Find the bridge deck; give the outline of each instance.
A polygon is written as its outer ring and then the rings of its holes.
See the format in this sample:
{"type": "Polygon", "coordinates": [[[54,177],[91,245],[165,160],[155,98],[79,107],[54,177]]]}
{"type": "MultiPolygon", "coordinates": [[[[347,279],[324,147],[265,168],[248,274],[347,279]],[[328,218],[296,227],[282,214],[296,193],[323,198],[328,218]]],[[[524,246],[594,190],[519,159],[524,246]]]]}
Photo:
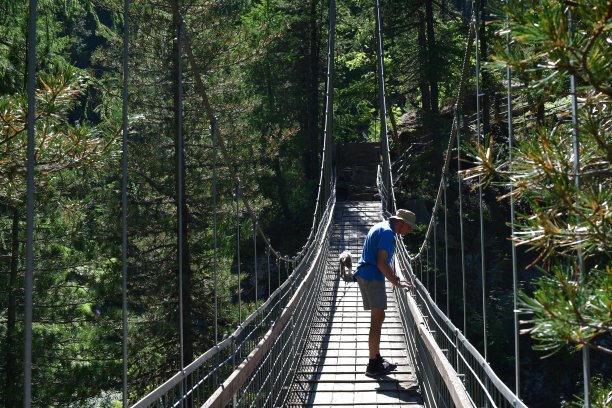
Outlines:
{"type": "Polygon", "coordinates": [[[339,253],[346,249],[351,251],[355,267],[360,254],[364,239],[369,227],[380,220],[380,202],[338,202],[334,216],[334,229],[327,261],[327,268],[323,290],[307,345],[286,405],[291,407],[338,406],[383,407],[422,406],[422,400],[412,365],[408,359],[404,336],[394,297],[389,286],[387,288],[389,304],[381,338],[381,355],[398,365],[397,369],[388,375],[373,379],[364,375],[368,357],[369,312],[362,310],[361,298],[357,283],[338,280],[337,261],[339,253]]]}

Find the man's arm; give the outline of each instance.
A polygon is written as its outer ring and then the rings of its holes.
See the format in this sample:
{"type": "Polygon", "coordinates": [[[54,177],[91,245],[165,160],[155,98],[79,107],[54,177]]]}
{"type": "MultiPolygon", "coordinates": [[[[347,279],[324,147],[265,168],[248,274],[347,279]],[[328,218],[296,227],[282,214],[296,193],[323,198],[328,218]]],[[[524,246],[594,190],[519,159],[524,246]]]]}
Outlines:
{"type": "Polygon", "coordinates": [[[399,287],[403,287],[407,288],[411,286],[406,282],[402,282],[399,277],[394,274],[393,271],[387,262],[388,252],[383,249],[378,249],[377,254],[377,266],[383,274],[394,286],[399,287]]]}

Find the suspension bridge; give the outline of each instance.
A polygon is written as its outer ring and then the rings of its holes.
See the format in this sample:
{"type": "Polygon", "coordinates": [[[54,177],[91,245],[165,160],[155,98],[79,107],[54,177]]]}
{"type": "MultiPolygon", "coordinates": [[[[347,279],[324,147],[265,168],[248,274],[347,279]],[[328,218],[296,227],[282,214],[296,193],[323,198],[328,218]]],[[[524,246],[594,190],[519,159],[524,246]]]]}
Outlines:
{"type": "MultiPolygon", "coordinates": [[[[368,313],[363,311],[356,283],[339,279],[337,259],[340,252],[349,248],[355,263],[359,257],[364,238],[370,226],[395,212],[394,182],[387,136],[385,82],[380,1],[376,1],[376,20],[379,92],[380,140],[370,158],[373,162],[363,166],[365,184],[341,185],[343,174],[332,154],[333,118],[335,3],[331,0],[329,12],[325,127],[318,194],[310,234],[302,250],[293,256],[281,255],[271,245],[248,202],[243,199],[244,208],[252,219],[256,232],[266,244],[268,275],[271,263],[287,271],[287,278],[233,333],[175,373],[169,373],[168,380],[131,406],[135,408],[154,407],[274,407],[323,406],[526,407],[520,398],[520,360],[518,346],[518,321],[515,316],[515,345],[516,381],[512,388],[507,386],[490,367],[486,358],[486,307],[483,303],[485,349],[481,352],[468,341],[464,306],[463,327],[456,327],[437,302],[422,281],[423,271],[445,270],[448,285],[448,248],[436,248],[436,234],[447,230],[446,193],[450,177],[451,152],[456,148],[459,170],[461,166],[460,119],[468,76],[473,75],[471,60],[476,57],[476,94],[481,95],[478,86],[478,17],[473,15],[468,34],[460,82],[457,86],[455,112],[438,191],[422,245],[417,253],[409,254],[401,239],[397,239],[393,267],[396,273],[413,285],[410,290],[387,289],[391,302],[383,328],[381,354],[398,364],[397,369],[379,379],[364,376],[367,359],[368,313]],[[445,251],[446,268],[430,263],[429,250],[435,254],[445,251]],[[351,197],[350,189],[368,196],[351,197]],[[337,191],[343,191],[344,201],[338,198],[337,191]]],[[[25,406],[31,404],[30,387],[32,304],[32,233],[28,230],[28,273],[26,277],[26,343],[25,406]]],[[[127,208],[127,110],[129,22],[128,4],[126,0],[125,12],[124,83],[124,150],[123,215],[127,208]]],[[[191,52],[186,27],[176,7],[172,9],[180,30],[177,37],[195,74],[197,89],[203,89],[197,64],[191,52]]],[[[219,135],[214,113],[203,94],[211,123],[211,136],[231,169],[231,160],[219,135]]],[[[124,338],[128,338],[127,311],[127,259],[124,255],[124,338]]],[[[128,406],[127,350],[124,344],[124,406],[128,406]]],[[[508,95],[507,106],[508,124],[512,124],[511,76],[507,70],[508,95]]],[[[34,104],[34,76],[31,72],[29,104],[34,104]]],[[[477,115],[475,129],[477,141],[482,142],[480,119],[477,115]]],[[[33,198],[28,198],[29,226],[32,218],[33,198]]],[[[127,228],[124,223],[124,254],[127,249],[127,228]]],[[[486,270],[482,255],[483,292],[486,270]]],[[[480,217],[481,235],[483,226],[481,205],[480,217]]],[[[35,55],[31,55],[30,68],[35,62],[35,55]]],[[[33,155],[28,162],[33,167],[33,155]]],[[[464,300],[466,288],[463,276],[464,300]]]]}
{"type": "MultiPolygon", "coordinates": [[[[335,25],[335,3],[331,0],[329,14],[325,123],[319,190],[311,231],[306,244],[297,256],[289,257],[276,253],[262,231],[258,231],[268,244],[267,254],[274,253],[279,264],[285,264],[289,277],[233,334],[202,355],[132,407],[136,408],[154,406],[249,406],[399,406],[520,407],[525,405],[495,374],[484,358],[438,307],[415,273],[415,266],[430,268],[428,250],[444,195],[450,164],[450,154],[446,155],[442,179],[423,245],[415,256],[410,255],[398,237],[394,268],[396,273],[412,283],[414,289],[410,292],[387,289],[393,300],[383,332],[381,353],[398,364],[397,370],[382,378],[370,379],[363,374],[367,353],[368,316],[361,311],[356,285],[338,280],[337,259],[340,252],[349,248],[358,260],[365,235],[371,225],[396,211],[386,118],[386,100],[380,2],[376,1],[376,20],[380,130],[380,148],[359,161],[354,150],[350,155],[355,166],[359,162],[361,174],[351,178],[360,180],[346,191],[345,197],[350,197],[357,192],[369,194],[372,201],[337,201],[337,189],[346,171],[340,159],[336,164],[332,156],[335,25]]],[[[459,113],[464,99],[474,39],[477,34],[477,19],[474,14],[470,27],[455,109],[459,113]]],[[[459,139],[458,117],[456,114],[449,140],[448,153],[459,139]]],[[[257,226],[257,217],[250,209],[247,201],[242,202],[257,226]]],[[[221,141],[220,146],[226,161],[231,162],[221,141]]],[[[212,123],[212,139],[216,140],[216,123],[212,123]]],[[[175,7],[175,19],[183,26],[175,7]]]]}

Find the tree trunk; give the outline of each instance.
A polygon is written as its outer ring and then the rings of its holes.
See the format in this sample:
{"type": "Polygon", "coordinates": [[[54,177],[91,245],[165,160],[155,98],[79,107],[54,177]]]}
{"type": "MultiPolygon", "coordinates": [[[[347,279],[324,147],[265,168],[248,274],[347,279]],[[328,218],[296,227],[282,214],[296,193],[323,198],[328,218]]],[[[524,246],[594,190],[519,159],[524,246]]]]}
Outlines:
{"type": "Polygon", "coordinates": [[[498,123],[502,121],[501,102],[501,95],[497,92],[496,91],[494,98],[493,109],[495,122],[498,123]]]}
{"type": "Polygon", "coordinates": [[[433,0],[426,0],[426,20],[427,32],[428,54],[428,63],[429,61],[428,75],[431,99],[431,113],[439,113],[439,107],[438,74],[437,66],[438,62],[434,30],[433,7],[433,0]]]}
{"type": "Polygon", "coordinates": [[[420,71],[418,84],[421,95],[422,109],[425,113],[431,111],[431,98],[428,86],[426,80],[427,60],[426,58],[427,52],[427,48],[425,32],[425,19],[422,12],[419,11],[418,35],[419,59],[419,65],[420,71]]]}
{"type": "Polygon", "coordinates": [[[286,197],[286,190],[281,167],[279,156],[277,155],[273,161],[273,168],[276,180],[277,190],[279,199],[279,203],[285,219],[291,219],[289,208],[286,197]]]}
{"type": "Polygon", "coordinates": [[[402,153],[402,147],[400,143],[399,136],[397,128],[396,120],[393,111],[393,107],[390,103],[387,107],[387,113],[389,117],[391,124],[391,134],[394,142],[395,152],[398,156],[402,153]]]}
{"type": "Polygon", "coordinates": [[[538,124],[543,126],[544,125],[545,117],[545,100],[542,99],[537,102],[536,115],[536,119],[538,124]]]}
{"type": "MultiPolygon", "coordinates": [[[[275,176],[279,203],[284,216],[289,220],[290,214],[289,207],[287,201],[285,192],[286,192],[279,155],[276,155],[273,161],[273,169],[275,176]]],[[[270,113],[272,113],[274,106],[274,96],[272,84],[272,72],[270,66],[267,64],[267,72],[266,85],[269,109],[270,113]]],[[[262,133],[268,133],[271,138],[275,138],[270,127],[266,126],[262,133]]]]}
{"type": "Polygon", "coordinates": [[[12,210],[13,215],[11,236],[12,235],[11,249],[10,270],[8,286],[7,330],[6,336],[5,375],[5,385],[4,390],[5,404],[6,408],[16,408],[21,405],[18,396],[19,394],[16,380],[18,379],[17,366],[16,315],[17,311],[16,302],[16,290],[19,260],[19,212],[15,207],[12,210]]]}

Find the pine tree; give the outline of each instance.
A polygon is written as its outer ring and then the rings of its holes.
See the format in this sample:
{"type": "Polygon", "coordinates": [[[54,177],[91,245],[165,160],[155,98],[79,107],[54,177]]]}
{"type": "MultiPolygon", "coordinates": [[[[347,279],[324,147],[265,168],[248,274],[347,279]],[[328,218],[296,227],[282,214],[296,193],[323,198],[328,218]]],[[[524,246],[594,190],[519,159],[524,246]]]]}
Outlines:
{"type": "MultiPolygon", "coordinates": [[[[612,10],[605,0],[566,4],[553,1],[542,0],[528,5],[512,1],[507,8],[512,44],[508,51],[504,40],[496,45],[495,59],[512,67],[514,96],[525,108],[516,123],[516,145],[511,163],[496,162],[491,150],[479,154],[479,166],[465,173],[467,177],[484,175],[486,184],[498,176],[509,186],[513,186],[512,196],[521,206],[523,213],[517,221],[513,238],[517,245],[528,247],[538,254],[536,262],[543,275],[533,283],[533,288],[521,295],[523,306],[530,311],[530,318],[523,324],[523,331],[537,341],[536,348],[553,353],[567,347],[576,352],[586,347],[594,353],[592,359],[609,361],[612,351],[607,344],[612,332],[612,264],[610,259],[612,223],[608,204],[611,198],[612,147],[609,107],[611,90],[610,49],[604,34],[612,17],[612,10]],[[576,114],[572,114],[574,98],[570,91],[572,79],[576,85],[576,114]],[[570,17],[573,22],[570,35],[570,17]]],[[[605,395],[610,390],[610,382],[597,382],[600,388],[595,394],[605,395]]]]}

